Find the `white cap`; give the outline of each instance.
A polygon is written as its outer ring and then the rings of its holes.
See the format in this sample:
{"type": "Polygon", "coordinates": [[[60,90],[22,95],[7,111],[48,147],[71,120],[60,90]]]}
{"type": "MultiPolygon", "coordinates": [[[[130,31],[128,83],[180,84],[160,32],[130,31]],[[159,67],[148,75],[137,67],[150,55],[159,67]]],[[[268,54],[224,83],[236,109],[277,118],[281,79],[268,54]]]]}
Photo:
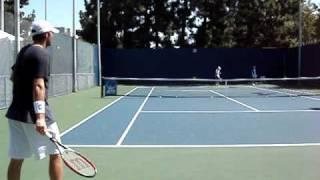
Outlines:
{"type": "Polygon", "coordinates": [[[55,28],[48,22],[44,20],[37,20],[32,23],[31,30],[31,34],[32,36],[42,34],[48,32],[59,33],[59,30],[55,28]]]}

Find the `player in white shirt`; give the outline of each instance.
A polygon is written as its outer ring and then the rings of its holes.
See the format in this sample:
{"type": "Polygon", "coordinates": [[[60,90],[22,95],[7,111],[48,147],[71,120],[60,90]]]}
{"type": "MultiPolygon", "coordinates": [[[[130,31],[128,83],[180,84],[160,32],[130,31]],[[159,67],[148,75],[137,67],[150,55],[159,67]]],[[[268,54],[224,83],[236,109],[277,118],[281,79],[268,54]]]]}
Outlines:
{"type": "Polygon", "coordinates": [[[217,79],[221,79],[221,68],[222,67],[218,66],[215,71],[215,76],[217,79]]]}
{"type": "MultiPolygon", "coordinates": [[[[219,80],[223,79],[221,77],[221,68],[222,67],[218,66],[215,71],[215,78],[219,80]]],[[[215,84],[219,85],[219,82],[218,82],[215,84]]]]}

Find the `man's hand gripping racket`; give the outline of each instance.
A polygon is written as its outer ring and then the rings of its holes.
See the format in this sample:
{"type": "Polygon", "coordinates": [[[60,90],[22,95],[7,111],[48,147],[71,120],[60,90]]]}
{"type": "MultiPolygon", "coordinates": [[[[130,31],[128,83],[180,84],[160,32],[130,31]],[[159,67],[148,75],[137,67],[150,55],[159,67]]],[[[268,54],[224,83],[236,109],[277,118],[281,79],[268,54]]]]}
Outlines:
{"type": "Polygon", "coordinates": [[[97,171],[96,166],[87,158],[78,152],[64,145],[55,138],[54,138],[50,132],[46,132],[46,136],[53,142],[59,151],[60,154],[63,161],[67,167],[76,173],[82,176],[87,177],[93,177],[96,175],[97,171]]]}

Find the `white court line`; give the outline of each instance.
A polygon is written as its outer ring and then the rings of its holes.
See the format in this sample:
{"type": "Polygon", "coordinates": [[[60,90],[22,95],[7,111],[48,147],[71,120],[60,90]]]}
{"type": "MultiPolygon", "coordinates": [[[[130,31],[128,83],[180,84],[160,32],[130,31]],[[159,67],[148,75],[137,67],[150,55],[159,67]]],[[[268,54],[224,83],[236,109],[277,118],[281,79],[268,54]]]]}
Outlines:
{"type": "Polygon", "coordinates": [[[289,89],[285,88],[284,90],[285,90],[298,93],[302,93],[310,95],[316,95],[310,92],[302,91],[301,91],[289,89]]]}
{"type": "Polygon", "coordinates": [[[131,120],[129,124],[123,133],[116,145],[118,146],[122,144],[129,131],[133,125],[138,116],[142,110],[144,106],[149,98],[154,89],[154,87],[152,87],[152,88],[143,102],[140,106],[139,108],[132,119],[131,120]]]}
{"type": "Polygon", "coordinates": [[[298,94],[294,94],[281,91],[273,90],[264,88],[260,88],[253,86],[249,86],[247,87],[254,88],[259,90],[263,90],[272,92],[281,93],[279,94],[284,94],[295,97],[299,97],[308,99],[320,101],[320,100],[319,98],[315,98],[303,96],[299,96],[298,94]]]}
{"type": "Polygon", "coordinates": [[[320,146],[320,143],[300,143],[298,144],[243,144],[223,145],[66,145],[73,148],[249,148],[268,147],[299,147],[320,146]]]}
{"type": "Polygon", "coordinates": [[[287,113],[304,112],[320,112],[320,110],[311,110],[305,109],[307,110],[271,110],[253,111],[156,111],[141,111],[141,113],[183,113],[181,114],[185,113],[192,114],[192,113],[197,114],[220,114],[231,113],[229,114],[236,113],[287,113]]]}
{"type": "Polygon", "coordinates": [[[82,124],[89,120],[96,115],[108,108],[114,104],[119,101],[127,95],[131,93],[137,89],[138,88],[135,88],[133,89],[127,93],[126,92],[125,96],[120,97],[115,100],[106,106],[102,108],[94,113],[90,115],[86,118],[73,126],[70,128],[61,133],[61,137],[65,135],[67,133],[78,127],[82,124]]]}
{"type": "Polygon", "coordinates": [[[260,112],[258,111],[261,111],[253,107],[243,103],[232,98],[226,96],[222,94],[212,90],[209,91],[211,92],[218,95],[223,97],[229,100],[239,104],[254,111],[260,112]]]}
{"type": "Polygon", "coordinates": [[[298,95],[296,94],[295,94],[279,91],[270,89],[255,87],[257,86],[245,86],[247,87],[256,89],[261,90],[267,91],[274,92],[282,94],[284,94],[295,97],[298,95]]]}
{"type": "Polygon", "coordinates": [[[175,92],[208,92],[208,90],[202,90],[198,89],[200,90],[195,89],[189,90],[181,90],[175,89],[177,90],[166,90],[164,91],[175,92]]]}
{"type": "MultiPolygon", "coordinates": [[[[309,93],[311,92],[301,91],[289,89],[285,89],[285,90],[297,93],[302,93],[314,96],[317,94],[309,93]]],[[[299,96],[302,97],[313,100],[315,100],[319,101],[320,99],[320,98],[316,98],[305,96],[301,95],[303,96],[299,96]]]]}

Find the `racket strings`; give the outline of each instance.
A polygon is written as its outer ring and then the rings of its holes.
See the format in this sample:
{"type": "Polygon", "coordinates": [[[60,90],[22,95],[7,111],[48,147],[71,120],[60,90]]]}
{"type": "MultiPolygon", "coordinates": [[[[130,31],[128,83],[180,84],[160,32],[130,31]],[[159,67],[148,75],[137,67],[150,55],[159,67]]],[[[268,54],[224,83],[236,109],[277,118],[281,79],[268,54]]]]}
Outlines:
{"type": "Polygon", "coordinates": [[[94,176],[96,172],[96,170],[94,166],[83,157],[75,152],[71,151],[65,151],[62,156],[63,159],[66,164],[74,171],[75,171],[80,174],[87,176],[94,176]]]}

